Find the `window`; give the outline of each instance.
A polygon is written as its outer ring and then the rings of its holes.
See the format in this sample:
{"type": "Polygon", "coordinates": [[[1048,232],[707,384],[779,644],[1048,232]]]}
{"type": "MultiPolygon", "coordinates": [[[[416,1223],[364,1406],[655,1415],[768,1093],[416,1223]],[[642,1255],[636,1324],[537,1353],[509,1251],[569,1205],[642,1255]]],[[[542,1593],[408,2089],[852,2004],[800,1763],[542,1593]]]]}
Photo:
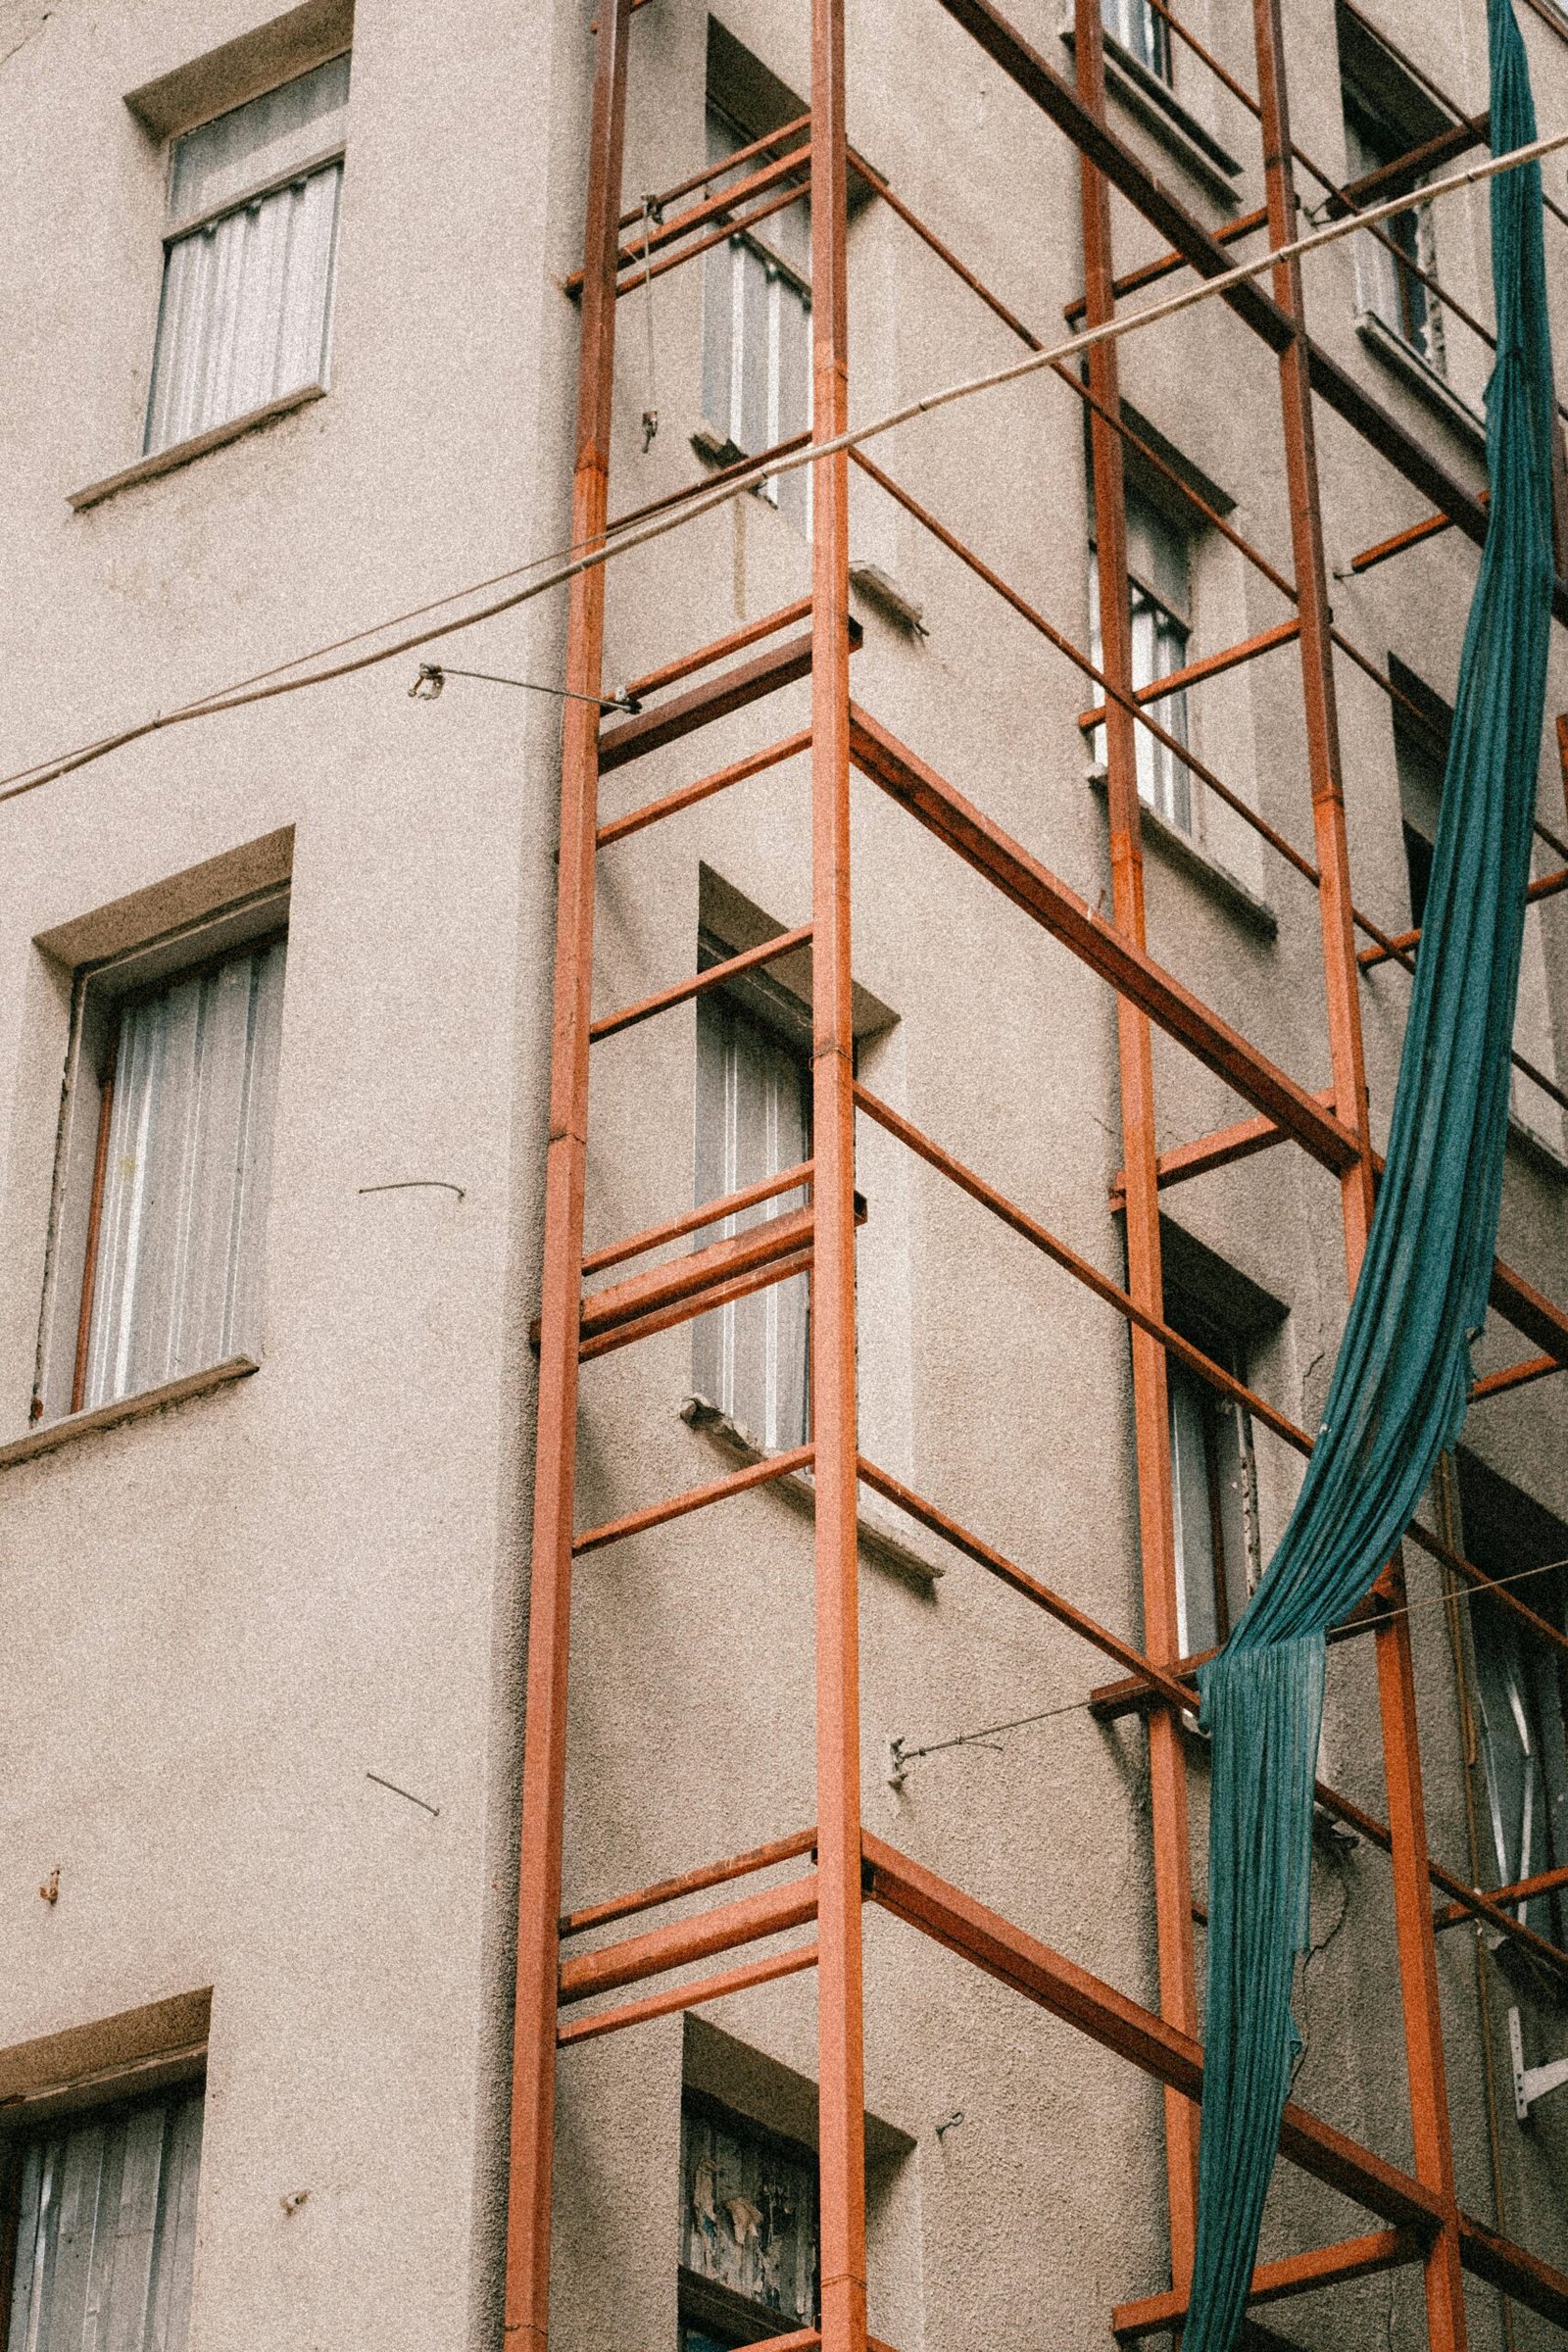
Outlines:
{"type": "Polygon", "coordinates": [[[78,981],[66,1138],[57,1174],[54,1248],[59,1262],[40,1408],[52,1415],[95,1408],[254,1350],[259,1342],[261,1256],[268,1194],[286,941],[275,929],[202,962],[152,978],[157,950],[103,966],[78,981]]]}
{"type": "MultiPolygon", "coordinates": [[[[1358,22],[1342,9],[1337,20],[1348,185],[1387,170],[1450,123],[1358,22]]],[[[1380,223],[1385,243],[1368,231],[1355,238],[1357,305],[1435,369],[1446,370],[1446,351],[1441,307],[1415,270],[1436,274],[1435,229],[1430,206],[1414,205],[1380,223]]],[[[1421,186],[1418,171],[1370,190],[1365,201],[1380,201],[1421,186]]]]}
{"type": "MultiPolygon", "coordinates": [[[[763,970],[731,989],[710,991],[697,1002],[696,1202],[714,1200],[797,1165],[810,1154],[809,1015],[806,1007],[763,970]]],[[[693,1386],[765,1450],[783,1450],[805,1442],[808,1420],[808,1278],[803,1273],[716,1308],[694,1324],[693,1386]]],[[[704,1231],[701,1243],[727,1237],[803,1205],[805,1193],[792,1191],[704,1231]]],[[[706,931],[700,938],[699,969],[725,959],[733,951],[706,931]]]]}
{"type": "Polygon", "coordinates": [[[1167,84],[1172,80],[1171,45],[1168,25],[1149,0],[1101,0],[1103,28],[1146,69],[1167,84]]]}
{"type": "Polygon", "coordinates": [[[172,149],[163,287],[144,440],[145,454],[160,452],[288,394],[324,381],[330,331],[333,274],[350,62],[346,54],[176,138],[172,149]]]}
{"type": "MultiPolygon", "coordinates": [[[[1135,692],[1154,684],[1186,665],[1191,628],[1190,540],[1179,521],[1129,485],[1125,498],[1132,633],[1132,681],[1135,692]]],[[[1141,726],[1136,729],[1136,762],[1139,797],[1168,822],[1187,833],[1195,829],[1191,773],[1175,753],[1141,726]]],[[[1178,688],[1151,704],[1151,715],[1184,748],[1189,743],[1187,690],[1178,688]]],[[[1097,666],[1102,666],[1097,552],[1092,548],[1090,579],[1090,654],[1097,666]]],[[[1094,757],[1103,760],[1103,729],[1094,737],[1094,757]]]]}
{"type": "Polygon", "coordinates": [[[679,2265],[680,2352],[718,2352],[816,2326],[818,2312],[817,2159],[812,2150],[776,2134],[689,2088],[682,2101],[682,2185],[679,2265]]]}
{"type": "Polygon", "coordinates": [[[12,2244],[0,2247],[0,2277],[14,2260],[5,2342],[16,2352],[82,2352],[86,2346],[112,2347],[112,2352],[183,2352],[188,2331],[204,2092],[184,2086],[170,2095],[71,2116],[0,2146],[0,2167],[9,2163],[12,2244]]]}
{"type": "MultiPolygon", "coordinates": [[[[757,455],[808,428],[811,411],[811,351],[809,267],[809,207],[804,198],[769,217],[755,232],[739,233],[710,249],[705,268],[703,404],[706,426],[728,455],[757,455]]],[[[765,480],[760,492],[803,531],[809,528],[809,469],[765,480]]],[[[711,102],[708,112],[708,161],[716,165],[752,140],[711,102]]],[[[755,158],[742,171],[755,170],[762,159],[755,158]]]]}
{"type": "MultiPolygon", "coordinates": [[[[1487,1800],[1487,1828],[1499,1886],[1568,1865],[1568,1740],[1564,1740],[1568,1685],[1562,1657],[1500,1607],[1477,1596],[1470,1610],[1487,1800]]],[[[1545,1571],[1515,1588],[1519,1596],[1537,1613],[1568,1631],[1568,1527],[1463,1451],[1458,1462],[1465,1554],[1494,1578],[1516,1577],[1535,1567],[1545,1571]]],[[[1517,1918],[1559,1942],[1568,1925],[1568,1898],[1560,1888],[1514,1906],[1517,1918]]]]}
{"type": "MultiPolygon", "coordinates": [[[[1250,1417],[1173,1355],[1166,1356],[1172,1470],[1179,1653],[1196,1655],[1221,1644],[1246,1606],[1261,1571],[1256,1484],[1250,1417]]],[[[1245,1349],[1235,1331],[1180,1295],[1166,1297],[1166,1315],[1172,1327],[1237,1379],[1247,1379],[1245,1349]]]]}

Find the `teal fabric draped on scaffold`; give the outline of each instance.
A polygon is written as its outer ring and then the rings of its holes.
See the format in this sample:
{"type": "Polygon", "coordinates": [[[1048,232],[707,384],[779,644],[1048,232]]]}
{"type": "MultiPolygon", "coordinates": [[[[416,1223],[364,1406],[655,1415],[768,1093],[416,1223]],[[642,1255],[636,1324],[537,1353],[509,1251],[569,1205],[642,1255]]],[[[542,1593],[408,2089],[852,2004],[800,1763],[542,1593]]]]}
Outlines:
{"type": "MultiPolygon", "coordinates": [[[[1314,1776],[1323,1705],[1326,1629],[1367,1592],[1403,1534],[1442,1451],[1456,1440],[1466,1412],[1470,1343],[1486,1316],[1502,1181],[1513,1021],[1537,789],[1553,570],[1550,520],[1552,381],[1546,313],[1540,167],[1532,162],[1489,183],[1498,350],[1486,403],[1491,516],[1463,650],[1434,858],[1383,1180],[1316,1446],[1298,1502],[1266,1574],[1221,1654],[1200,1671],[1203,1727],[1212,1734],[1205,2040],[1196,2269],[1184,2352],[1231,2352],[1240,2328],[1298,2038],[1290,2009],[1295,1957],[1305,1948],[1314,1776]]],[[[1526,57],[1509,0],[1489,0],[1493,152],[1502,154],[1537,137],[1526,57]]]]}

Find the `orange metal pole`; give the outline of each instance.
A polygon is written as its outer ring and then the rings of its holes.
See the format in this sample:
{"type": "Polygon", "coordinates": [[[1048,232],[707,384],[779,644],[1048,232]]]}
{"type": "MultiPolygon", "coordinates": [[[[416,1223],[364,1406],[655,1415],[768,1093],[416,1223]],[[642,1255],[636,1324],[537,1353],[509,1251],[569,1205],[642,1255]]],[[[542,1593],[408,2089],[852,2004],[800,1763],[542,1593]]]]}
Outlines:
{"type": "MultiPolygon", "coordinates": [[[[815,1655],[818,1857],[818,1973],[821,2342],[824,2352],[866,2352],[866,2321],[861,1841],[859,1760],[854,1046],[851,980],[848,458],[842,451],[812,470],[812,812],[814,1260],[811,1298],[811,1402],[815,1464],[815,1655]]],[[[848,428],[847,175],[844,0],[811,0],[812,434],[818,442],[848,428]]]]}
{"type": "MultiPolygon", "coordinates": [[[[1199,2032],[1186,1770],[1178,1717],[1162,1709],[1148,1720],[1160,2014],[1185,2034],[1199,2032]]],[[[1133,1327],[1131,1345],[1146,1651],[1158,1666],[1175,1661],[1179,1651],[1167,1367],[1164,1349],[1144,1328],[1133,1327]]],[[[1145,1315],[1164,1320],[1152,1035],[1148,1016],[1118,991],[1117,1023],[1125,1171],[1125,1226],[1129,1296],[1145,1315]]],[[[1122,443],[1106,418],[1120,416],[1118,354],[1111,344],[1090,353],[1090,425],[1103,669],[1108,683],[1124,698],[1134,692],[1122,443]]],[[[1135,724],[1125,703],[1107,699],[1105,732],[1113,922],[1142,951],[1146,938],[1135,724]]],[[[1199,2109],[1168,2085],[1164,2097],[1172,2279],[1180,2293],[1190,2285],[1196,2233],[1199,2109]]],[[[1080,166],[1086,297],[1092,326],[1114,316],[1114,275],[1108,184],[1084,154],[1080,166]]],[[[1104,116],[1104,65],[1100,0],[1076,0],[1075,56],[1080,98],[1099,120],[1104,116]]]]}
{"type": "MultiPolygon", "coordinates": [[[[564,721],[556,955],[519,1878],[504,2333],[520,2351],[546,2352],[548,2334],[556,2040],[595,872],[599,712],[586,702],[567,701],[564,721]]],[[[601,0],[588,173],[582,318],[570,540],[591,547],[604,536],[609,502],[616,265],[631,0],[601,0]]],[[[565,685],[575,696],[601,693],[606,573],[602,566],[576,575],[569,592],[565,685]]]]}
{"type": "MultiPolygon", "coordinates": [[[[1337,1114],[1360,1139],[1361,1153],[1341,1179],[1348,1275],[1352,1289],[1359,1273],[1371,1219],[1374,1184],[1333,667],[1333,647],[1316,466],[1303,295],[1298,262],[1276,264],[1272,292],[1296,329],[1279,360],[1309,763],[1318,857],[1325,985],[1337,1114]]],[[[1467,2340],[1455,2187],[1441,2024],[1409,1621],[1402,1609],[1383,1620],[1375,1637],[1412,2130],[1417,2175],[1442,2202],[1445,2219],[1428,2245],[1424,2268],[1430,2352],[1462,2352],[1467,2340]]],[[[1252,0],[1271,244],[1284,244],[1296,234],[1296,202],[1279,0],[1252,0]]],[[[1403,1601],[1402,1572],[1396,1565],[1380,1586],[1396,1603],[1403,1601]]]]}

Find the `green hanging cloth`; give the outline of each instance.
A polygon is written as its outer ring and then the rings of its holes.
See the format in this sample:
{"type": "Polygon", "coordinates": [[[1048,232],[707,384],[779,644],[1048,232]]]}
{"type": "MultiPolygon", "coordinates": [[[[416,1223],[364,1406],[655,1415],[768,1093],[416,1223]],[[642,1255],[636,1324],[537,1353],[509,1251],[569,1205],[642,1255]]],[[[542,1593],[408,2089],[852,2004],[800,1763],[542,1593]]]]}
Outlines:
{"type": "MultiPolygon", "coordinates": [[[[1464,645],[1433,863],[1383,1182],[1314,1450],[1296,1508],[1261,1584],[1220,1655],[1200,1671],[1203,1726],[1212,1736],[1205,2044],[1195,2278],[1184,2352],[1232,2352],[1243,2317],[1290,2079],[1300,2044],[1290,2010],[1295,1956],[1305,1948],[1314,1776],[1323,1706],[1326,1630],[1367,1592],[1405,1531],[1442,1451],[1456,1441],[1466,1410],[1470,1344],[1486,1317],[1502,1182],[1513,1023],[1536,800],[1553,576],[1550,501],[1553,391],[1547,322],[1540,169],[1534,162],[1492,179],[1490,202],[1498,352],[1486,402],[1491,515],[1464,645]]],[[[1526,57],[1509,0],[1489,0],[1492,150],[1505,153],[1537,137],[1526,57]]]]}

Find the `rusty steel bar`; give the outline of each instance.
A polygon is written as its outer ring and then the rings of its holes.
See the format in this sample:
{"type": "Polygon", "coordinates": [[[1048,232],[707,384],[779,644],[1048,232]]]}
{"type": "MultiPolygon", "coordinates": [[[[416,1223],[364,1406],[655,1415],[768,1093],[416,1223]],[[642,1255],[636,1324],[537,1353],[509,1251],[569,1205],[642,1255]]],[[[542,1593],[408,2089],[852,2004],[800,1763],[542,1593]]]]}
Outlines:
{"type": "Polygon", "coordinates": [[[786,1250],[743,1259],[735,1272],[712,1274],[700,1293],[678,1291],[662,1302],[582,1343],[581,1359],[585,1362],[650,1337],[718,1307],[809,1271],[811,1263],[811,1247],[808,1239],[786,1250]]]}
{"type": "MultiPolygon", "coordinates": [[[[1192,2099],[1201,2095],[1202,2054],[1199,2041],[869,1834],[864,1839],[870,1899],[1105,2047],[1192,2099]]],[[[1430,2230],[1446,2216],[1441,2200],[1424,2184],[1292,2102],[1286,2110],[1280,2150],[1292,2161],[1396,2226],[1430,2230]]]]}
{"type": "Polygon", "coordinates": [[[1486,1593],[1494,1605],[1513,1616],[1518,1624],[1536,1639],[1568,1657],[1568,1633],[1530,1607],[1510,1585],[1493,1578],[1416,1519],[1408,1527],[1405,1539],[1463,1580],[1474,1591],[1486,1593]]]}
{"type": "MultiPolygon", "coordinates": [[[[504,2315],[504,2336],[521,2352],[548,2352],[556,2041],[578,1376],[599,754],[598,711],[585,700],[564,705],[555,994],[543,1251],[543,1281],[519,1876],[504,2315]]],[[[615,261],[625,121],[630,0],[602,0],[590,139],[571,538],[588,549],[602,542],[607,524],[613,379],[615,261]]],[[[607,576],[602,565],[577,574],[570,583],[564,683],[574,696],[601,695],[607,576]]]]}
{"type": "Polygon", "coordinates": [[[814,1447],[807,1445],[752,1464],[654,1505],[647,1506],[583,1532],[574,1539],[572,1549],[579,1557],[598,1549],[811,1466],[814,1447]]]}
{"type": "MultiPolygon", "coordinates": [[[[850,453],[858,466],[1050,643],[1107,695],[1107,700],[1161,745],[1315,887],[1319,876],[1311,862],[1179,739],[1152,716],[1144,706],[1150,696],[1116,684],[1071,641],[883,468],[858,449],[850,453]]],[[[1100,415],[1101,404],[1091,401],[1092,416],[1100,415]]],[[[1152,699],[1165,689],[1162,681],[1152,699]]]]}
{"type": "MultiPolygon", "coordinates": [[[[730,186],[711,194],[696,205],[654,225],[645,243],[641,237],[621,247],[616,265],[621,272],[636,268],[716,217],[777,186],[781,180],[795,173],[801,182],[789,192],[793,201],[805,196],[804,172],[808,165],[809,141],[760,166],[730,186]]],[[[580,271],[564,281],[564,290],[574,294],[580,289],[580,271]]],[[[645,218],[640,211],[629,225],[635,226],[645,218]]]]}
{"type": "Polygon", "coordinates": [[[793,1251],[810,1242],[814,1212],[808,1204],[778,1215],[734,1235],[584,1296],[581,1307],[581,1331],[584,1338],[595,1337],[674,1300],[684,1299],[732,1275],[793,1251]]]}
{"type": "MultiPolygon", "coordinates": [[[[1259,2265],[1253,2273],[1248,2295],[1249,2306],[1281,2300],[1381,2273],[1423,2259],[1422,2233],[1407,2228],[1386,2230],[1259,2265]]],[[[1119,2343],[1137,2343],[1151,2336],[1178,2332],[1190,2307],[1187,2295],[1174,2291],[1112,2307],[1110,2330],[1119,2343]]]]}
{"type": "MultiPolygon", "coordinates": [[[[1333,662],[1328,571],[1324,550],[1312,407],[1314,383],[1299,258],[1276,265],[1272,294],[1294,329],[1278,358],[1300,627],[1300,646],[1308,753],[1319,868],[1323,963],[1336,1112],[1358,1135],[1359,1158],[1341,1178],[1348,1281],[1352,1293],[1360,1273],[1373,1212],[1374,1178],[1333,662]]],[[[1396,1606],[1380,1619],[1374,1638],[1389,1815],[1396,1924],[1415,2170],[1444,2205],[1444,2223],[1425,2250],[1423,2268],[1430,2352],[1463,2352],[1467,2339],[1453,2160],[1439,2001],[1410,1629],[1407,1612],[1396,1606]]],[[[1296,196],[1285,74],[1281,0],[1252,0],[1271,246],[1285,246],[1296,234],[1296,196]]],[[[1397,1604],[1404,1596],[1402,1558],[1396,1553],[1377,1588],[1397,1604]]]]}
{"type": "Polygon", "coordinates": [[[807,617],[810,611],[810,598],[803,598],[746,624],[701,648],[629,682],[622,691],[627,698],[641,700],[807,617]]]}
{"type": "Polygon", "coordinates": [[[1352,574],[1360,574],[1413,546],[1453,527],[1451,518],[1446,514],[1435,514],[1398,532],[1352,557],[1348,568],[1352,574]]]}
{"type": "Polygon", "coordinates": [[[1175,1331],[1154,1308],[1146,1306],[966,1165],[903,1117],[861,1084],[855,1089],[857,1105],[878,1124],[1126,1319],[1136,1334],[1175,1356],[1216,1392],[1241,1406],[1298,1451],[1310,1452],[1308,1434],[1175,1331]]]}
{"type": "MultiPolygon", "coordinates": [[[[812,467],[811,842],[813,949],[812,1134],[816,1229],[810,1314],[811,1415],[815,1449],[815,1745],[817,1782],[819,2208],[821,2352],[866,2352],[866,2255],[858,1599],[854,1041],[852,994],[849,641],[849,461],[842,449],[812,467]]],[[[833,441],[849,427],[845,0],[811,0],[811,96],[812,441],[833,441]]]]}
{"type": "MultiPolygon", "coordinates": [[[[661,209],[701,187],[707,187],[715,179],[810,127],[810,116],[808,112],[737,150],[722,160],[653,195],[652,202],[661,209]]],[[[635,225],[643,217],[643,206],[622,212],[617,225],[622,229],[635,225]]],[[[634,0],[634,6],[644,5],[646,0],[634,0]]]]}
{"type": "Polygon", "coordinates": [[[1471,1385],[1470,1396],[1472,1403],[1527,1385],[1565,1368],[1560,1359],[1549,1355],[1537,1355],[1480,1378],[1471,1385]]]}
{"type": "MultiPolygon", "coordinates": [[[[1143,687],[1132,690],[1133,699],[1142,709],[1215,675],[1225,673],[1268,652],[1297,641],[1301,623],[1290,618],[1238,643],[1190,662],[1143,687]]],[[[1079,713],[1076,724],[1083,732],[1105,723],[1104,707],[1101,706],[1079,713]]]]}
{"type": "Polygon", "coordinates": [[[817,1915],[817,1879],[808,1874],[561,1962],[560,2000],[563,2005],[585,1999],[807,1924],[817,1915]]]}
{"type": "MultiPolygon", "coordinates": [[[[1413,951],[1421,939],[1421,927],[1416,927],[1391,937],[1387,948],[1376,948],[1358,951],[1358,961],[1363,971],[1389,959],[1392,951],[1413,951]]],[[[1568,887],[1568,866],[1536,878],[1527,887],[1527,901],[1534,903],[1556,895],[1568,887]]]]}
{"type": "Polygon", "coordinates": [[[759,465],[781,460],[805,448],[809,440],[808,432],[802,431],[755,455],[743,456],[722,466],[710,467],[697,479],[614,517],[607,527],[612,537],[688,501],[700,498],[738,475],[753,473],[759,465]]]}
{"type": "MultiPolygon", "coordinates": [[[[601,775],[751,705],[810,673],[813,638],[805,632],[649,711],[601,730],[598,761],[601,775]]],[[[846,652],[858,648],[862,634],[858,623],[848,618],[846,652]]]]}
{"type": "Polygon", "coordinates": [[[1280,1121],[1316,1160],[1338,1174],[1357,1158],[1357,1138],[1306,1091],[1208,1009],[1162,966],[1139,950],[1011,837],[858,707],[851,706],[852,757],[863,773],[1118,992],[1130,998],[1235,1091],[1280,1121]]]}
{"type": "Polygon", "coordinates": [[[815,1851],[815,1825],[714,1863],[700,1866],[675,1876],[563,1915],[559,1925],[563,1938],[655,1908],[815,1851]]]}
{"type": "MultiPolygon", "coordinates": [[[[1187,257],[1180,252],[1168,251],[1116,279],[1113,290],[1116,299],[1159,281],[1190,266],[1187,257]]],[[[1258,208],[1218,226],[1212,232],[1216,243],[1224,246],[1242,241],[1265,225],[1267,218],[1266,209],[1258,208]]],[[[1075,325],[1085,316],[1088,306],[1084,297],[1080,295],[1062,306],[1062,315],[1068,325],[1075,325]]]]}
{"type": "MultiPolygon", "coordinates": [[[[1487,1900],[1500,1905],[1568,1886],[1568,1867],[1561,1867],[1487,1891],[1487,1900]]],[[[1461,1899],[1452,1902],[1436,1914],[1434,1924],[1437,1931],[1443,1931],[1476,1916],[1473,1904],[1461,1899]]]]}
{"type": "MultiPolygon", "coordinates": [[[[1022,35],[994,0],[938,0],[1010,80],[1054,122],[1203,279],[1220,277],[1229,267],[1222,243],[1180,202],[1128,142],[1086,110],[1071,84],[1022,35]]],[[[1363,439],[1477,544],[1485,542],[1486,515],[1475,495],[1449,474],[1422,440],[1373,398],[1357,377],[1320,345],[1303,338],[1312,389],[1363,439]]],[[[1249,277],[1226,285],[1220,297],[1249,329],[1279,354],[1298,339],[1296,324],[1270,294],[1249,277]]],[[[1568,584],[1558,580],[1553,586],[1553,612],[1558,620],[1568,620],[1568,584]]]]}
{"type": "Polygon", "coordinates": [[[704,993],[809,944],[812,930],[808,923],[733,956],[677,984],[606,1016],[591,1024],[591,1041],[597,1043],[704,993]]]}
{"type": "Polygon", "coordinates": [[[691,807],[794,757],[809,748],[810,734],[808,727],[789,736],[609,822],[599,828],[598,843],[600,849],[691,807]]]}
{"type": "Polygon", "coordinates": [[[725,1218],[810,1183],[813,1165],[808,1159],[755,1184],[702,1205],[657,1227],[650,1228],[585,1257],[582,1267],[585,1275],[644,1254],[725,1218]]]}
{"type": "Polygon", "coordinates": [[[623,296],[635,291],[650,281],[683,267],[713,247],[721,244],[800,201],[800,193],[791,187],[756,205],[752,210],[712,230],[679,253],[667,256],[634,274],[620,278],[617,292],[623,296]]]}
{"type": "Polygon", "coordinates": [[[819,1953],[815,1941],[605,2011],[569,2021],[558,2028],[558,2046],[564,2047],[670,2014],[690,2009],[815,1966],[819,1953]]]}

